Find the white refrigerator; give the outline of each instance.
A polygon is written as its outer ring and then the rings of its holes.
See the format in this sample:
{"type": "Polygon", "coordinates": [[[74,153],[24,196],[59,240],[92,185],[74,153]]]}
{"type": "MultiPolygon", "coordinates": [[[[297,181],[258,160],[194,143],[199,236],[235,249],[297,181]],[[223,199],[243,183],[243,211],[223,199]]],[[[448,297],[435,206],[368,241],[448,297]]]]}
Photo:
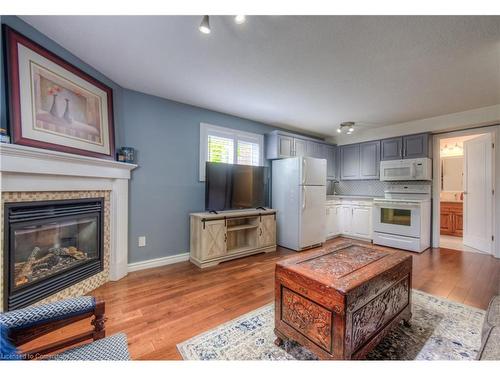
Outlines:
{"type": "Polygon", "coordinates": [[[321,245],[326,239],[326,231],[325,227],[326,215],[325,203],[326,197],[326,160],[308,157],[297,157],[272,161],[272,207],[277,209],[277,241],[278,245],[297,251],[321,245]]]}

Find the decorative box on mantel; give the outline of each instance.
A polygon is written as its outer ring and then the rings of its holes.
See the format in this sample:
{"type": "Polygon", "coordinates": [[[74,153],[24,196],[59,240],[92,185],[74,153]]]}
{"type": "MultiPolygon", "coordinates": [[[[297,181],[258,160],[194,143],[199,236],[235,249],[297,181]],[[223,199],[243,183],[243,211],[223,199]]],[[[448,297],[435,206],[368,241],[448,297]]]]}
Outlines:
{"type": "Polygon", "coordinates": [[[36,303],[85,294],[108,281],[118,280],[127,274],[128,260],[128,179],[137,165],[11,144],[0,144],[0,181],[1,185],[0,224],[1,231],[0,242],[0,311],[7,310],[11,306],[36,303]],[[38,284],[44,286],[38,290],[46,291],[49,286],[53,290],[52,294],[24,291],[25,285],[38,284]],[[17,288],[14,299],[9,302],[7,292],[17,288]],[[14,259],[14,248],[23,255],[22,260],[14,259]],[[71,273],[66,270],[84,264],[80,271],[71,273]],[[62,212],[68,220],[54,220],[62,212]],[[17,244],[21,241],[34,243],[23,247],[17,244]],[[24,219],[28,213],[34,216],[32,221],[24,219]],[[17,232],[11,230],[6,234],[6,227],[18,228],[17,232]],[[6,268],[6,259],[13,264],[6,268]],[[12,278],[12,270],[7,273],[6,269],[13,270],[16,276],[12,278]],[[64,281],[59,288],[58,280],[64,281]],[[79,212],[80,218],[72,214],[79,212]],[[15,233],[16,241],[12,240],[15,233]]]}

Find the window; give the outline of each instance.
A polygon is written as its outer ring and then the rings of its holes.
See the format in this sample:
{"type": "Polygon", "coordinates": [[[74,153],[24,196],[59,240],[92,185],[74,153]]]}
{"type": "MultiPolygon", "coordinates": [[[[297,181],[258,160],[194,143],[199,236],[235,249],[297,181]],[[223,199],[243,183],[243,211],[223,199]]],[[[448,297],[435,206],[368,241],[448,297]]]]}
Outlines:
{"type": "Polygon", "coordinates": [[[250,165],[258,166],[263,164],[263,135],[245,132],[217,126],[201,123],[200,128],[200,181],[205,181],[205,165],[207,161],[224,163],[250,165]]]}

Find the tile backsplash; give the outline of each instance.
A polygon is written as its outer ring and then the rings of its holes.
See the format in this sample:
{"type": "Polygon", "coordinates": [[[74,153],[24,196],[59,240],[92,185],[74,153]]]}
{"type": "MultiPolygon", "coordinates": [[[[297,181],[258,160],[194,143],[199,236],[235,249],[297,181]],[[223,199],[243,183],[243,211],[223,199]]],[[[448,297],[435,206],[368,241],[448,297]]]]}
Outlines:
{"type": "Polygon", "coordinates": [[[384,196],[384,191],[387,185],[430,185],[432,181],[409,181],[387,182],[376,180],[355,180],[353,181],[341,181],[337,182],[329,181],[327,188],[327,194],[333,194],[335,190],[335,194],[348,195],[382,196],[384,196]]]}

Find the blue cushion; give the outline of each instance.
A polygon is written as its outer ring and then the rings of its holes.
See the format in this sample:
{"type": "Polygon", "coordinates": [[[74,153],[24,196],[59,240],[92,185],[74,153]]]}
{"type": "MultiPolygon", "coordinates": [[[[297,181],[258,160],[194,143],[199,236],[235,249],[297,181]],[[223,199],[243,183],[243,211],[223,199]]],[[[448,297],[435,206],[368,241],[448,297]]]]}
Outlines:
{"type": "Polygon", "coordinates": [[[62,319],[77,315],[94,310],[95,306],[95,298],[90,296],[84,296],[82,297],[71,298],[51,303],[11,311],[0,314],[0,323],[9,329],[16,328],[14,329],[26,328],[38,324],[62,319]]]}
{"type": "Polygon", "coordinates": [[[18,360],[22,359],[18,352],[16,348],[12,343],[9,337],[9,331],[7,327],[0,323],[0,360],[18,360]]]}
{"type": "Polygon", "coordinates": [[[93,361],[104,360],[108,361],[113,360],[130,360],[130,355],[128,349],[127,337],[124,333],[120,333],[74,348],[73,348],[53,356],[46,359],[50,360],[56,360],[73,361],[77,360],[82,361],[93,361]]]}

